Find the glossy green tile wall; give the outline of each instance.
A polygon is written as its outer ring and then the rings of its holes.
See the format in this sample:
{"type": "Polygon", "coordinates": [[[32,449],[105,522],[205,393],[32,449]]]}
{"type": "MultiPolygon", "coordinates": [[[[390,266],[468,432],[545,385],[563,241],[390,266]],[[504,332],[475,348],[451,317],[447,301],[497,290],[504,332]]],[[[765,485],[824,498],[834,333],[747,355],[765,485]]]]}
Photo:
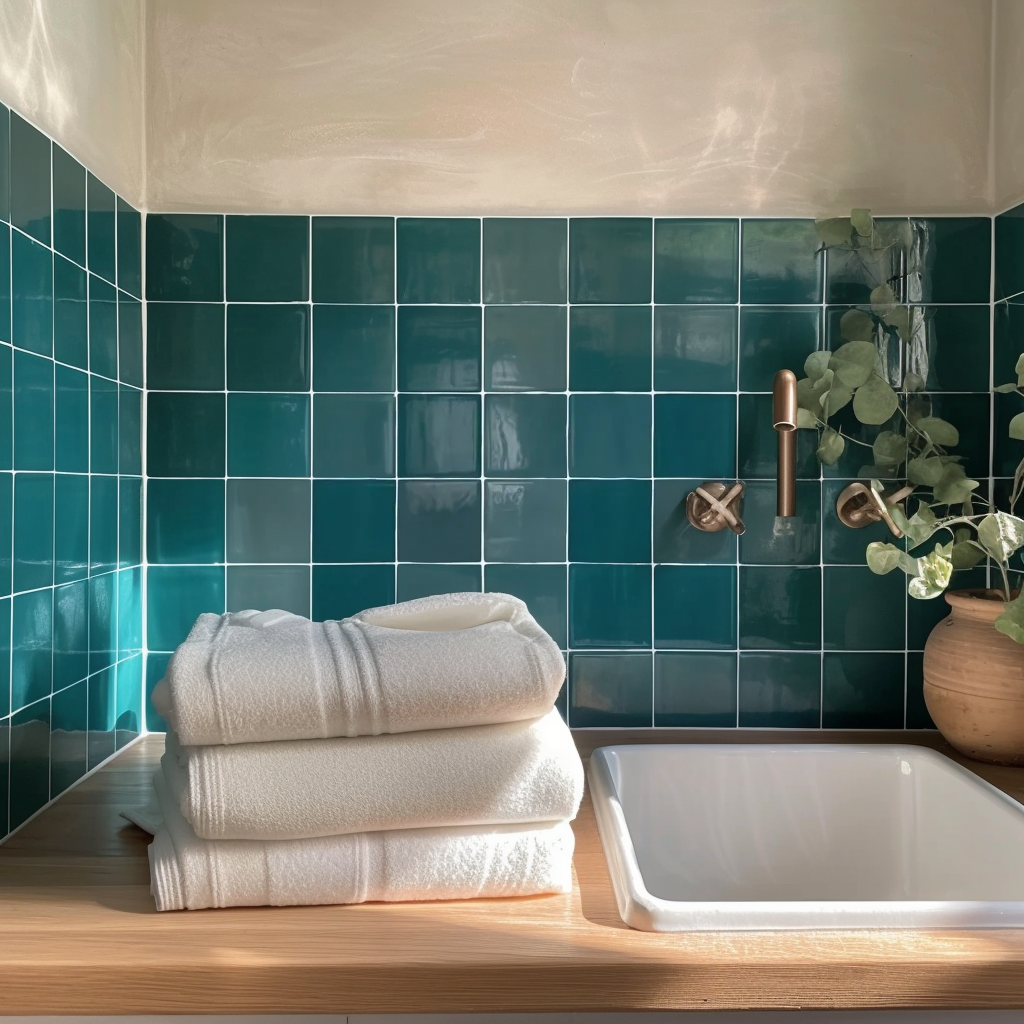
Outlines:
{"type": "MultiPolygon", "coordinates": [[[[863,548],[874,532],[854,534],[834,518],[835,497],[861,466],[855,459],[822,477],[809,434],[800,436],[798,519],[775,521],[775,446],[769,394],[776,369],[800,369],[808,352],[836,344],[840,313],[869,294],[861,267],[823,264],[809,221],[772,219],[274,217],[149,215],[148,222],[149,687],[198,612],[275,604],[319,618],[344,616],[368,605],[444,591],[487,588],[520,594],[568,653],[570,678],[563,701],[572,726],[920,727],[928,724],[920,698],[920,647],[942,605],[908,609],[900,579],[873,577],[863,565],[863,548]],[[696,533],[681,513],[687,493],[704,480],[737,478],[747,480],[746,535],[696,533]]],[[[927,271],[916,284],[925,325],[903,358],[924,373],[941,408],[955,407],[970,456],[988,477],[990,219],[951,218],[916,222],[928,248],[927,271]]]]}
{"type": "Polygon", "coordinates": [[[141,216],[60,147],[20,117],[0,105],[0,539],[0,678],[0,839],[140,732],[142,713],[141,423],[143,382],[141,216]]]}

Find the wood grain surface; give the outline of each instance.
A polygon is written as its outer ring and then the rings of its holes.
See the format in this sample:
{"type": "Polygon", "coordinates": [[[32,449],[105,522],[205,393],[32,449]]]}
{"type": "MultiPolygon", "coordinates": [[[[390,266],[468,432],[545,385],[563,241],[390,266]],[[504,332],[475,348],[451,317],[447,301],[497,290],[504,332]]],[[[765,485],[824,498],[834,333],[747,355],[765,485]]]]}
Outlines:
{"type": "MultiPolygon", "coordinates": [[[[493,900],[299,908],[251,908],[156,914],[148,889],[147,836],[118,817],[121,808],[144,801],[163,738],[155,735],[139,741],[36,818],[0,848],[0,1014],[319,1013],[795,1008],[1024,1007],[1024,931],[924,932],[820,932],[657,934],[629,930],[618,917],[589,799],[575,824],[577,884],[570,895],[493,900]]],[[[846,739],[924,743],[950,752],[935,734],[835,734],[583,732],[577,738],[582,754],[608,742],[782,742],[846,739]]],[[[1016,798],[1024,797],[1024,769],[969,765],[1016,798]]]]}

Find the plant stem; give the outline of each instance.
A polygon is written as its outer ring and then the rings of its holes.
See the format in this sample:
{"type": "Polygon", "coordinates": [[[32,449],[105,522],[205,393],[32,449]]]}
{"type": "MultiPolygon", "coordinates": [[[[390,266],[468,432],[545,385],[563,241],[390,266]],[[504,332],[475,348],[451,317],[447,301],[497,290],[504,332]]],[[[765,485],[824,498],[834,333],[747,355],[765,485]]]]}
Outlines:
{"type": "Polygon", "coordinates": [[[1003,584],[1003,588],[1006,602],[1011,602],[1011,591],[1006,564],[1000,561],[998,564],[1002,578],[1003,584]]]}

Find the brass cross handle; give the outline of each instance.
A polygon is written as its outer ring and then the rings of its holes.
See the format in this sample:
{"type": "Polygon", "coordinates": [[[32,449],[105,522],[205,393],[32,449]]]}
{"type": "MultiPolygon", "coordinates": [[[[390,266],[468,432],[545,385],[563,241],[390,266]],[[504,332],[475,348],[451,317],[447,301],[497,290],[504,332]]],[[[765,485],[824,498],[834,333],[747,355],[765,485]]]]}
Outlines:
{"type": "Polygon", "coordinates": [[[686,501],[686,515],[689,522],[696,528],[705,532],[718,532],[728,527],[739,536],[746,530],[740,514],[742,507],[742,498],[745,487],[743,481],[737,481],[730,487],[721,482],[705,482],[688,495],[686,501]]]}
{"type": "Polygon", "coordinates": [[[899,538],[904,535],[893,519],[890,510],[913,491],[913,487],[903,487],[890,494],[880,494],[872,487],[861,482],[855,482],[846,487],[838,496],[836,504],[837,516],[844,525],[855,529],[862,528],[877,522],[884,522],[894,537],[899,538]]]}

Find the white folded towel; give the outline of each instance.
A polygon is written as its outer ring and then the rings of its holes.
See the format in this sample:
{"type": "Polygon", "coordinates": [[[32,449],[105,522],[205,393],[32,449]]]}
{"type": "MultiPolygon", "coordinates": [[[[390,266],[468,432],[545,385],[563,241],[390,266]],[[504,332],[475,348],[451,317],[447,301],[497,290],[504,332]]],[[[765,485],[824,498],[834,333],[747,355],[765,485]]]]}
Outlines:
{"type": "Polygon", "coordinates": [[[521,600],[505,594],[462,593],[437,596],[371,609],[341,621],[316,622],[282,611],[203,614],[168,663],[165,682],[157,686],[153,703],[186,745],[204,745],[397,733],[529,719],[540,715],[553,705],[565,676],[564,660],[556,643],[538,624],[521,600]]]}
{"type": "Polygon", "coordinates": [[[478,826],[573,819],[583,794],[583,768],[570,733],[556,710],[530,721],[379,736],[183,748],[170,733],[161,765],[184,816],[198,836],[206,839],[281,840],[379,830],[466,825],[478,826]]]}
{"type": "Polygon", "coordinates": [[[574,836],[568,823],[537,824],[524,827],[438,828],[379,832],[286,841],[206,841],[198,838],[181,816],[159,773],[155,781],[164,823],[157,824],[148,816],[126,815],[156,835],[149,848],[151,887],[158,911],[240,906],[344,904],[372,901],[444,900],[570,892],[574,836]]]}

